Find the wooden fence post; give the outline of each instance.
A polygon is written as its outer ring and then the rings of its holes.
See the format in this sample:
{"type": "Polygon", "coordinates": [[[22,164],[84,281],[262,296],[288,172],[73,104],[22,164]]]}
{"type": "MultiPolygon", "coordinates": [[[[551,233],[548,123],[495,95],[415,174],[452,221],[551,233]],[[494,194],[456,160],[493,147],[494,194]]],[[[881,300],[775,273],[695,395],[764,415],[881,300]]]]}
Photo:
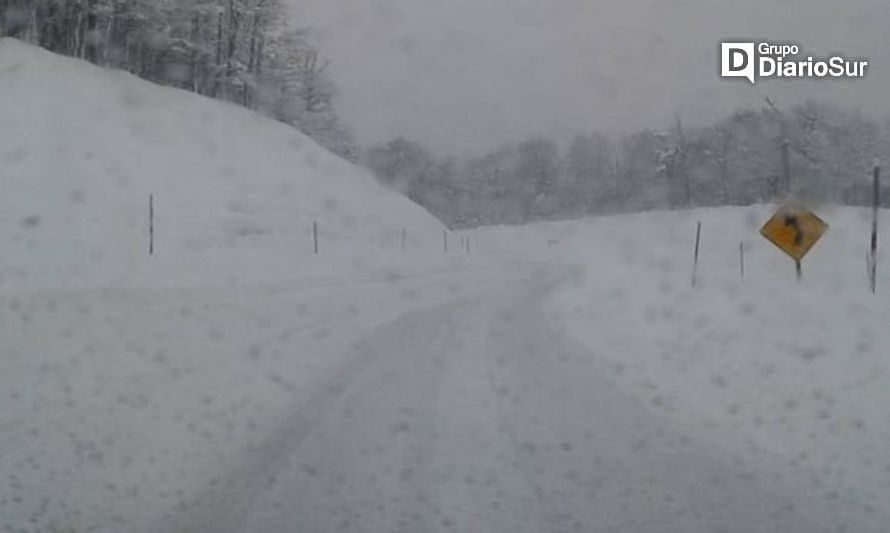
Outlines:
{"type": "Polygon", "coordinates": [[[701,236],[701,231],[702,223],[698,222],[697,226],[695,243],[694,252],[694,260],[693,265],[692,280],[691,284],[694,289],[697,283],[697,275],[699,256],[701,236]]]}
{"type": "Polygon", "coordinates": [[[744,249],[744,242],[740,240],[739,248],[740,270],[740,275],[743,280],[745,277],[745,272],[744,249]]]}
{"type": "Polygon", "coordinates": [[[318,229],[318,225],[317,221],[313,221],[313,236],[314,250],[314,254],[319,254],[319,248],[318,229]]]}
{"type": "Polygon", "coordinates": [[[153,257],[155,245],[154,210],[154,195],[150,193],[149,200],[149,255],[153,257]]]}

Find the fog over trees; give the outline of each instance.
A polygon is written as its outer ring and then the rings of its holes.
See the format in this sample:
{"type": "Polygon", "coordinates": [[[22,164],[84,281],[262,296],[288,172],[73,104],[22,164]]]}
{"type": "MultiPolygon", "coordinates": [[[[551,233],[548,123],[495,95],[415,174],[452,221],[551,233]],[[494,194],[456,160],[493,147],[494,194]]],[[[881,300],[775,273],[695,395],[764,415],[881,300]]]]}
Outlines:
{"type": "Polygon", "coordinates": [[[746,205],[794,196],[809,201],[860,205],[870,202],[869,174],[874,158],[886,158],[890,149],[890,122],[820,101],[790,106],[766,98],[758,107],[740,109],[713,124],[691,126],[678,116],[673,123],[619,137],[593,127],[562,144],[536,135],[469,158],[440,157],[411,139],[401,138],[369,147],[362,153],[336,110],[336,88],[328,74],[329,63],[308,37],[309,29],[292,25],[283,0],[0,0],[0,35],[16,37],[56,52],[132,73],[146,79],[250,108],[296,127],[338,155],[365,164],[381,180],[407,195],[452,227],[515,223],[618,212],[723,205],[746,205]]]}
{"type": "Polygon", "coordinates": [[[871,170],[875,159],[886,159],[890,152],[890,122],[866,116],[860,112],[816,101],[784,108],[767,98],[761,107],[740,109],[714,124],[687,128],[680,118],[666,128],[644,130],[618,138],[599,131],[579,133],[563,146],[544,138],[533,138],[462,160],[440,159],[416,142],[402,138],[369,148],[364,161],[380,179],[402,191],[454,228],[503,223],[508,224],[609,213],[704,206],[745,205],[781,200],[789,196],[814,203],[827,202],[862,206],[871,202],[871,170]]]}
{"type": "Polygon", "coordinates": [[[235,103],[263,113],[298,128],[330,150],[350,160],[359,154],[349,131],[342,123],[334,106],[335,87],[327,75],[327,62],[307,38],[307,29],[291,26],[282,0],[0,0],[0,36],[12,36],[41,46],[53,52],[84,59],[99,65],[126,70],[145,79],[235,103]]]}

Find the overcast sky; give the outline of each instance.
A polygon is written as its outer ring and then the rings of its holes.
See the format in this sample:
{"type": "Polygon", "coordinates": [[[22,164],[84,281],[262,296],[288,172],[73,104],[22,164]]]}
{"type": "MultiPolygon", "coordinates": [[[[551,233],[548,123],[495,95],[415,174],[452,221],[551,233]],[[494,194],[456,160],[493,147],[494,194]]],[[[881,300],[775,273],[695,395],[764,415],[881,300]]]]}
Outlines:
{"type": "Polygon", "coordinates": [[[784,104],[808,97],[839,102],[877,112],[890,112],[890,30],[890,0],[307,0],[291,0],[299,24],[314,27],[323,52],[332,59],[332,72],[341,89],[341,111],[364,145],[402,135],[419,140],[441,153],[479,152],[505,142],[538,134],[562,137],[579,130],[600,130],[613,134],[668,123],[676,113],[689,123],[712,120],[744,104],[759,105],[764,93],[784,104]],[[804,82],[770,81],[753,87],[744,82],[718,81],[718,42],[724,39],[749,36],[763,39],[800,41],[807,51],[869,57],[871,64],[868,79],[852,82],[804,82]]]}

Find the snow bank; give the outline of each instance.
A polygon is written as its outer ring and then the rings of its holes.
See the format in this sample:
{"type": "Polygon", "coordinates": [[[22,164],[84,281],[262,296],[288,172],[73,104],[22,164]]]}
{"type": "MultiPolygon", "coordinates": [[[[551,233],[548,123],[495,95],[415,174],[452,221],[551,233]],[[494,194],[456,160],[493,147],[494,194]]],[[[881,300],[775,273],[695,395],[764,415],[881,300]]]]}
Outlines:
{"type": "Polygon", "coordinates": [[[364,269],[387,262],[387,256],[401,251],[401,232],[407,230],[409,251],[439,246],[441,226],[421,208],[377,183],[370,174],[328,153],[298,131],[238,107],[179,90],[157,86],[128,75],[50,53],[11,39],[0,40],[0,163],[3,191],[0,197],[0,292],[28,288],[206,285],[218,285],[364,269]],[[155,194],[157,254],[148,258],[148,195],[155,194]],[[312,223],[318,220],[322,250],[329,259],[321,263],[313,258],[312,223]]]}

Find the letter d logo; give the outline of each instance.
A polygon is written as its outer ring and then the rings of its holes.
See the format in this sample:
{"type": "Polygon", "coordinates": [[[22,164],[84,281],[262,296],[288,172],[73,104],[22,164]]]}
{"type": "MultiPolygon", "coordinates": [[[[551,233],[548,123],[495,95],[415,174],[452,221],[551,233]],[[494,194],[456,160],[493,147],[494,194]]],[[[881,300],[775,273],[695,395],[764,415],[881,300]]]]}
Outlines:
{"type": "Polygon", "coordinates": [[[721,77],[726,78],[747,78],[752,84],[756,83],[755,72],[755,44],[752,42],[741,43],[735,42],[733,43],[725,42],[721,44],[721,77]]]}

